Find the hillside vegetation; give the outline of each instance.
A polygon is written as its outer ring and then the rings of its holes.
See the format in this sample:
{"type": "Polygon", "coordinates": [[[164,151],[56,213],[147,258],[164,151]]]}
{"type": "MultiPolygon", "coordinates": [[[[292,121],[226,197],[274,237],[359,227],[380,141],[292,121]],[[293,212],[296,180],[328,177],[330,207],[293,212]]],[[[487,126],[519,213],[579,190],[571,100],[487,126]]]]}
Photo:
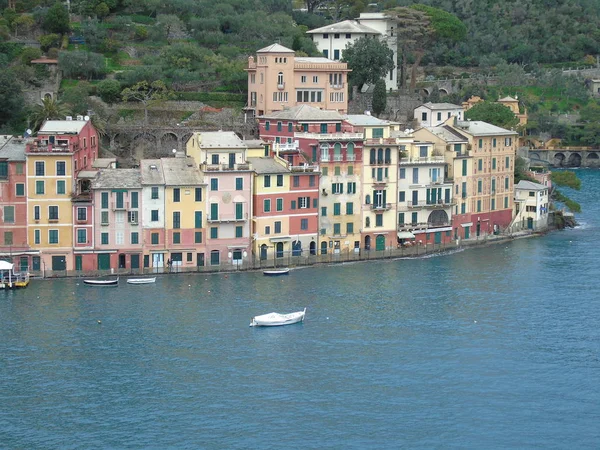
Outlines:
{"type": "MultiPolygon", "coordinates": [[[[71,0],[69,15],[62,2],[47,0],[19,0],[15,9],[7,8],[7,0],[0,0],[0,64],[7,69],[0,73],[0,129],[21,130],[31,123],[32,110],[24,105],[21,92],[40,86],[49,79],[46,66],[33,65],[29,62],[43,54],[58,59],[63,76],[60,99],[72,114],[85,113],[88,108],[100,109],[87,96],[97,95],[110,104],[121,104],[121,91],[143,82],[163,81],[176,99],[202,101],[212,105],[241,108],[245,103],[247,57],[260,48],[278,42],[302,54],[314,56],[319,54],[305,31],[339,20],[356,17],[362,11],[379,11],[419,3],[439,8],[454,14],[467,26],[466,38],[457,41],[432,42],[421,63],[428,67],[454,66],[454,74],[465,70],[499,74],[503,81],[495,86],[472,86],[466,81],[452,100],[458,103],[474,93],[493,100],[496,95],[519,94],[533,116],[533,132],[548,132],[575,143],[593,140],[593,136],[578,129],[568,129],[552,118],[552,114],[588,108],[589,100],[580,80],[569,81],[561,76],[539,75],[540,68],[565,63],[593,63],[600,50],[600,5],[598,0],[423,0],[419,1],[393,0],[370,2],[363,0],[311,0],[293,3],[295,7],[306,7],[311,12],[293,10],[290,0],[71,0]],[[39,41],[40,49],[28,47],[22,41],[39,41]],[[525,72],[535,77],[525,80],[525,72]]],[[[586,117],[595,117],[597,107],[592,107],[586,117]]],[[[126,117],[132,109],[128,108],[119,117],[126,117]]]]}

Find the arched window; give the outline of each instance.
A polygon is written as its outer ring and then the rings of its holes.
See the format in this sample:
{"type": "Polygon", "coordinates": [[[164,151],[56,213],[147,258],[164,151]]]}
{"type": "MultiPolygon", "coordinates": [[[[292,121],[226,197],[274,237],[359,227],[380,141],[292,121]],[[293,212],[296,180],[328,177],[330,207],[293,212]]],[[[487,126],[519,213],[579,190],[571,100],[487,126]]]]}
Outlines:
{"type": "Polygon", "coordinates": [[[278,85],[283,85],[284,83],[283,78],[283,74],[284,73],[280,72],[278,74],[278,85]]]}
{"type": "Polygon", "coordinates": [[[375,149],[371,149],[370,152],[370,164],[376,164],[376,151],[375,149]]]}
{"type": "Polygon", "coordinates": [[[368,228],[370,227],[370,217],[366,217],[365,222],[365,227],[368,228]]]}
{"type": "Polygon", "coordinates": [[[284,255],[284,245],[282,242],[278,242],[276,245],[276,257],[278,258],[282,258],[284,255]]]}
{"type": "Polygon", "coordinates": [[[379,148],[377,151],[377,163],[379,164],[383,164],[384,160],[384,152],[382,148],[379,148]]]}
{"type": "Polygon", "coordinates": [[[368,193],[365,197],[365,204],[369,205],[371,201],[370,196],[368,193]]]}
{"type": "Polygon", "coordinates": [[[347,144],[347,161],[353,161],[355,160],[354,153],[354,144],[350,142],[350,143],[347,144]]]}
{"type": "Polygon", "coordinates": [[[329,145],[325,143],[323,145],[322,143],[320,147],[321,155],[321,161],[327,162],[328,160],[329,162],[329,145]]]}
{"type": "Polygon", "coordinates": [[[335,143],[334,146],[334,161],[340,161],[342,160],[341,151],[341,144],[339,143],[335,143]]]}
{"type": "Polygon", "coordinates": [[[262,260],[266,260],[267,258],[267,248],[268,248],[266,244],[262,244],[260,248],[260,259],[262,260]]]}
{"type": "Polygon", "coordinates": [[[386,148],[385,151],[385,162],[386,164],[390,164],[391,162],[391,152],[390,148],[386,148]]]}

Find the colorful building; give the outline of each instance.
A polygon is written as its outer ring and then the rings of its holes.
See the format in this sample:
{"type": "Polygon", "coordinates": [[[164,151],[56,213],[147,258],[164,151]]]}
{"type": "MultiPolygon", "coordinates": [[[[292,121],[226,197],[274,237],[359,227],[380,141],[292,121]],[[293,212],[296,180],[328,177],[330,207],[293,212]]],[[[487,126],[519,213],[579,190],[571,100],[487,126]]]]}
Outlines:
{"type": "Polygon", "coordinates": [[[27,195],[26,158],[25,154],[26,144],[24,139],[10,136],[0,135],[0,221],[2,232],[0,239],[0,258],[15,264],[15,271],[28,272],[32,268],[34,261],[37,268],[39,265],[39,250],[31,251],[29,247],[27,232],[27,195]]]}
{"type": "Polygon", "coordinates": [[[321,171],[319,213],[320,254],[337,254],[359,251],[361,238],[361,215],[363,147],[362,133],[341,133],[321,134],[310,136],[306,133],[303,139],[310,140],[310,148],[318,148],[318,159],[321,171]]]}
{"type": "Polygon", "coordinates": [[[207,208],[207,229],[206,246],[207,256],[210,255],[210,265],[217,266],[224,262],[241,266],[250,253],[250,219],[252,215],[252,188],[253,174],[251,166],[247,160],[247,145],[233,132],[195,132],[186,144],[186,154],[195,160],[203,172],[207,187],[205,203],[207,208]]]}
{"type": "Polygon", "coordinates": [[[89,120],[50,120],[43,123],[35,139],[27,143],[26,153],[27,163],[28,237],[32,249],[41,251],[41,269],[44,273],[49,270],[56,272],[74,269],[73,252],[73,206],[71,200],[72,195],[76,190],[76,182],[79,171],[90,170],[98,150],[98,134],[89,120]]]}
{"type": "Polygon", "coordinates": [[[549,191],[547,186],[529,181],[525,180],[521,180],[515,187],[515,218],[513,224],[516,228],[534,230],[542,230],[546,229],[548,225],[549,203],[549,191]]]}
{"type": "Polygon", "coordinates": [[[83,255],[92,261],[82,262],[85,268],[92,267],[96,270],[104,271],[118,269],[128,269],[137,270],[141,269],[141,259],[143,252],[143,243],[141,236],[140,212],[144,209],[141,199],[142,187],[140,169],[104,169],[99,171],[92,183],[93,200],[95,205],[94,224],[95,235],[94,240],[95,253],[91,255],[83,255]]]}
{"type": "Polygon", "coordinates": [[[205,217],[206,213],[205,192],[206,185],[204,178],[197,165],[192,157],[180,154],[173,158],[161,158],[165,183],[165,235],[166,247],[169,252],[169,270],[191,269],[205,265],[205,217]]]}
{"type": "MultiPolygon", "coordinates": [[[[446,123],[454,130],[468,139],[470,147],[468,147],[472,164],[462,163],[461,173],[466,173],[468,188],[464,199],[471,214],[470,221],[464,224],[461,217],[460,225],[466,231],[462,238],[469,238],[468,227],[473,227],[475,239],[492,233],[496,234],[510,225],[513,217],[514,182],[514,165],[516,154],[517,139],[518,135],[515,131],[507,130],[482,121],[461,121],[451,118],[446,123]]],[[[463,180],[461,189],[465,188],[463,180]]],[[[459,227],[454,223],[455,228],[459,227]]]]}
{"type": "Polygon", "coordinates": [[[247,159],[254,169],[253,193],[253,202],[254,208],[252,216],[252,252],[255,259],[274,261],[285,256],[290,255],[292,250],[292,237],[290,231],[290,216],[293,212],[291,203],[296,201],[296,196],[290,192],[290,170],[286,161],[276,156],[274,157],[252,157],[247,159]]]}
{"type": "MultiPolygon", "coordinates": [[[[358,19],[344,21],[324,26],[307,32],[312,38],[317,48],[323,53],[324,57],[337,61],[343,58],[343,52],[348,44],[353,44],[359,39],[363,37],[375,37],[381,39],[393,52],[393,60],[395,63],[398,59],[396,23],[391,17],[387,17],[384,13],[361,13],[358,19]]],[[[394,63],[394,67],[384,79],[386,83],[386,90],[396,90],[398,87],[398,68],[394,63]]]]}
{"type": "Polygon", "coordinates": [[[141,210],[142,236],[141,235],[144,251],[144,257],[143,268],[150,268],[155,272],[162,272],[166,266],[168,258],[166,245],[165,210],[165,178],[161,159],[145,159],[140,161],[140,172],[142,192],[142,202],[145,207],[141,210]]]}
{"type": "Polygon", "coordinates": [[[398,189],[398,237],[400,244],[411,243],[413,239],[420,244],[438,244],[447,243],[452,240],[452,229],[451,216],[454,203],[452,181],[445,179],[446,166],[443,154],[434,150],[434,143],[423,141],[415,141],[407,145],[401,145],[400,149],[401,155],[399,166],[398,189]]]}
{"type": "Polygon", "coordinates": [[[461,121],[464,117],[464,110],[462,106],[449,103],[434,103],[428,102],[414,109],[414,119],[417,123],[417,127],[430,127],[437,126],[442,124],[452,117],[456,117],[461,121]]]}
{"type": "Polygon", "coordinates": [[[289,107],[306,104],[327,110],[336,110],[342,113],[346,113],[348,104],[347,85],[347,74],[349,70],[346,63],[337,62],[321,57],[305,57],[295,56],[295,52],[279,44],[273,44],[267,47],[257,51],[256,60],[253,56],[249,57],[248,66],[248,97],[246,111],[253,116],[260,116],[289,107]]]}

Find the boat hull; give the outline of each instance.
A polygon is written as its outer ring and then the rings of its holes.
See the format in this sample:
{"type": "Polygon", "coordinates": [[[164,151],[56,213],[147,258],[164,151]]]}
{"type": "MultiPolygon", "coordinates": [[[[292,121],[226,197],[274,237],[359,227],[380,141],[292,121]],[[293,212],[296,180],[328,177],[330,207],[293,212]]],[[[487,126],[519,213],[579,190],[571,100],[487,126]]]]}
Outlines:
{"type": "Polygon", "coordinates": [[[150,278],[144,278],[132,279],[128,279],[127,282],[129,284],[148,284],[155,283],[156,279],[157,278],[154,277],[150,278]]]}
{"type": "Polygon", "coordinates": [[[274,270],[264,270],[263,273],[266,276],[277,276],[288,275],[290,270],[289,267],[288,269],[274,270]]]}
{"type": "Polygon", "coordinates": [[[83,280],[83,283],[87,285],[94,286],[117,286],[119,281],[118,277],[117,279],[113,280],[83,280]]]}
{"type": "Polygon", "coordinates": [[[264,327],[281,326],[288,325],[296,323],[303,322],[305,316],[306,308],[302,311],[286,314],[281,314],[274,312],[267,314],[253,317],[249,326],[252,327],[264,327]]]}

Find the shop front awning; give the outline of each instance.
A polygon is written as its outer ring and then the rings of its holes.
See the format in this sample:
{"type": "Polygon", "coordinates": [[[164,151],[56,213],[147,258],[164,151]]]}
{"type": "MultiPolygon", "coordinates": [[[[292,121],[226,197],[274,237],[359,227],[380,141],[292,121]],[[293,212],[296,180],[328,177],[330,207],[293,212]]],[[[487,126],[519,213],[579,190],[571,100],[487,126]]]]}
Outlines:
{"type": "Polygon", "coordinates": [[[414,239],[415,237],[416,236],[412,233],[407,231],[400,231],[402,232],[398,232],[397,235],[399,239],[414,239]]]}

